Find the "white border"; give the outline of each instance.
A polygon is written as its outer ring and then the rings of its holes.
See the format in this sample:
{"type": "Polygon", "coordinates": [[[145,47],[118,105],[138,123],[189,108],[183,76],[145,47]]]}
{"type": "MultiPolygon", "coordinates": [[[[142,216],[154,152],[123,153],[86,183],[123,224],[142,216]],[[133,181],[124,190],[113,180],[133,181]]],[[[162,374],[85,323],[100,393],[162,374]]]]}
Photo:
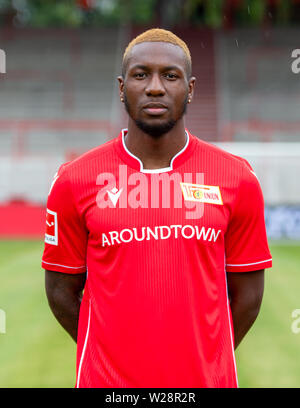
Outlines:
{"type": "Polygon", "coordinates": [[[226,264],[226,266],[248,266],[258,264],[267,262],[272,261],[272,258],[262,261],[252,263],[242,264],[226,264]]]}
{"type": "MultiPolygon", "coordinates": [[[[234,342],[233,338],[231,322],[230,315],[230,305],[228,293],[227,277],[226,272],[226,267],[224,266],[224,271],[226,290],[227,308],[228,326],[229,324],[230,337],[231,343],[232,355],[234,366],[236,382],[237,388],[239,388],[238,379],[236,362],[235,355],[234,346],[234,342]]],[[[224,256],[224,265],[226,264],[226,259],[224,256]]]]}
{"type": "Polygon", "coordinates": [[[85,265],[77,267],[68,266],[59,264],[51,263],[44,261],[43,259],[42,262],[50,265],[58,266],[72,269],[79,269],[85,267],[87,266],[85,265]]]}
{"type": "Polygon", "coordinates": [[[89,301],[89,309],[88,324],[85,339],[83,349],[81,355],[78,371],[77,379],[76,388],[79,388],[80,377],[81,375],[81,371],[83,360],[84,357],[88,339],[90,326],[91,310],[91,298],[89,301]]]}
{"type": "Polygon", "coordinates": [[[185,131],[187,138],[185,145],[172,159],[169,167],[162,168],[158,169],[145,169],[144,170],[142,161],[136,156],[129,151],[125,143],[125,132],[129,130],[126,128],[122,129],[122,143],[124,148],[128,155],[129,155],[138,161],[140,165],[140,172],[145,173],[161,173],[171,171],[173,170],[173,163],[174,159],[184,152],[188,146],[190,138],[188,133],[189,132],[185,131]]]}

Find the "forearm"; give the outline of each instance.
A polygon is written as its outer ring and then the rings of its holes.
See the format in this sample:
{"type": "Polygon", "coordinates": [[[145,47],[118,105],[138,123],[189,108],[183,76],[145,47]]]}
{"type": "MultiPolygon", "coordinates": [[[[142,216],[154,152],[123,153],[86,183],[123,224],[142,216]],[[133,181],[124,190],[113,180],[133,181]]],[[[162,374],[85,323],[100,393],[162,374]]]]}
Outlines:
{"type": "Polygon", "coordinates": [[[252,304],[246,303],[242,299],[232,299],[230,304],[233,324],[234,332],[234,345],[236,349],[244,337],[250,329],[255,321],[258,315],[260,307],[260,302],[259,304],[256,302],[252,304]]]}
{"type": "Polygon", "coordinates": [[[64,274],[59,272],[45,270],[45,283],[46,293],[49,305],[54,315],[63,328],[68,332],[75,342],[77,341],[77,334],[81,299],[86,279],[86,273],[73,275],[64,274]]]}
{"type": "Polygon", "coordinates": [[[227,283],[234,331],[235,349],[238,346],[255,321],[259,312],[263,296],[264,288],[264,270],[258,270],[245,273],[241,272],[227,273],[227,283]]]}
{"type": "Polygon", "coordinates": [[[79,316],[80,307],[81,301],[80,297],[75,296],[71,294],[59,294],[53,298],[48,299],[49,305],[54,315],[63,328],[68,332],[75,342],[77,342],[77,335],[79,316]]]}

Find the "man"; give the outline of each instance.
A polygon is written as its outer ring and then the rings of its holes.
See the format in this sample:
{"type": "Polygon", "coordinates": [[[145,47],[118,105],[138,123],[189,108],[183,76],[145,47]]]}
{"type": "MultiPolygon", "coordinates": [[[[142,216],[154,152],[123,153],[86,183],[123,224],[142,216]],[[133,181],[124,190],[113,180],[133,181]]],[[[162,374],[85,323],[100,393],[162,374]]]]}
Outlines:
{"type": "Polygon", "coordinates": [[[42,265],[46,271],[46,290],[50,306],[57,319],[77,343],[77,387],[238,387],[234,351],[257,317],[263,295],[264,271],[272,262],[267,242],[264,220],[263,196],[257,179],[247,162],[202,141],[190,134],[184,125],[184,113],[193,96],[195,79],[191,74],[191,57],[186,44],[169,31],[154,29],[145,32],[131,42],[124,53],[122,74],[119,78],[120,98],[129,114],[128,129],[124,129],[117,138],[62,166],[53,182],[47,204],[47,233],[42,265]]]}

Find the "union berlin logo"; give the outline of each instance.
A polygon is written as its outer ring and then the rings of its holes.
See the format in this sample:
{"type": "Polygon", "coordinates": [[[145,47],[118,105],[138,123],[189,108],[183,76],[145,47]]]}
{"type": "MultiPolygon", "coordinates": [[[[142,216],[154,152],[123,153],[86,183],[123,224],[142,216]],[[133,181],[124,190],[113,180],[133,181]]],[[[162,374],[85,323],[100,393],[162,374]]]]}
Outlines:
{"type": "Polygon", "coordinates": [[[203,216],[204,210],[204,205],[221,205],[223,204],[220,190],[218,186],[206,186],[204,183],[204,173],[180,173],[172,172],[170,175],[168,172],[160,173],[148,173],[136,172],[128,175],[128,169],[126,165],[119,165],[118,173],[117,175],[107,172],[99,174],[96,180],[96,184],[101,187],[97,194],[96,201],[99,209],[112,208],[183,208],[185,212],[185,219],[199,219],[203,216]]]}
{"type": "Polygon", "coordinates": [[[218,186],[212,186],[200,185],[188,183],[180,183],[185,200],[189,200],[190,201],[208,203],[212,204],[223,205],[220,190],[218,186]]]}

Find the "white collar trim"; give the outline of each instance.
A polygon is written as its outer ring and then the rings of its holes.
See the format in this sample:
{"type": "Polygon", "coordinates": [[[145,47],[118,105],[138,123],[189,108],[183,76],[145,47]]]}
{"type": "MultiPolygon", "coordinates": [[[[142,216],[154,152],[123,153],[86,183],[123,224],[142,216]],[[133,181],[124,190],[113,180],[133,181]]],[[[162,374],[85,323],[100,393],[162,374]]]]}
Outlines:
{"type": "Polygon", "coordinates": [[[156,169],[145,169],[144,170],[142,161],[136,156],[129,151],[125,143],[125,133],[128,129],[124,128],[126,129],[122,129],[122,140],[123,146],[128,155],[129,155],[138,161],[140,165],[140,172],[145,173],[161,173],[171,171],[173,170],[173,163],[176,157],[177,157],[185,151],[189,144],[190,137],[187,131],[185,131],[186,137],[186,142],[184,147],[171,159],[170,166],[168,167],[156,169]]]}

